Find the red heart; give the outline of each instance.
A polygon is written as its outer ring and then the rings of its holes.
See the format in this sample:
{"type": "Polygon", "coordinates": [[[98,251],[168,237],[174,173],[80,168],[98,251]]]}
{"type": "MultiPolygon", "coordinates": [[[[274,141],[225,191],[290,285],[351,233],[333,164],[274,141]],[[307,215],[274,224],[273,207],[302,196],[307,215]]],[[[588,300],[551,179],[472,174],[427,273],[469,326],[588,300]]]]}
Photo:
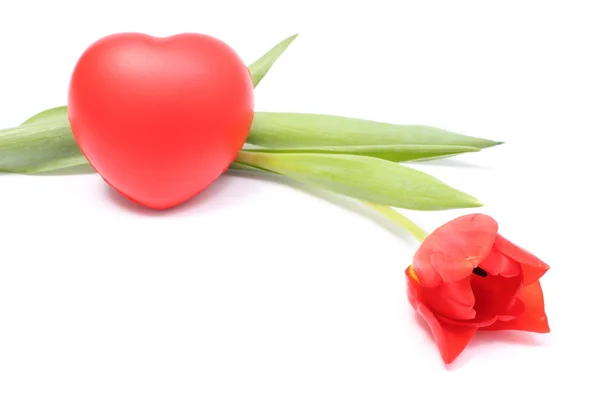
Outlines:
{"type": "Polygon", "coordinates": [[[198,34],[183,34],[162,38],[136,33],[122,33],[108,36],[92,44],[79,59],[73,72],[69,88],[68,113],[75,140],[90,163],[109,185],[134,202],[155,209],[166,209],[183,203],[202,191],[221,175],[235,158],[247,138],[253,118],[253,87],[249,71],[236,52],[223,42],[210,36],[198,34]]]}

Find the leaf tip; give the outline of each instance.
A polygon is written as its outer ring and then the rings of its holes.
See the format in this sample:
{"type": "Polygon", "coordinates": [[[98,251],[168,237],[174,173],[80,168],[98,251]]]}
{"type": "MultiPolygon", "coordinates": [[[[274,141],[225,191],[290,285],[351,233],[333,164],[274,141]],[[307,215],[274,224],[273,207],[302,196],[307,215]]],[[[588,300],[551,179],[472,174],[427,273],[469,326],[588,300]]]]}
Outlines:
{"type": "Polygon", "coordinates": [[[464,208],[479,208],[484,206],[484,204],[478,199],[471,195],[464,192],[460,192],[462,193],[462,199],[464,203],[464,208]]]}
{"type": "Polygon", "coordinates": [[[472,201],[471,205],[472,204],[471,208],[479,208],[484,206],[484,205],[481,201],[474,197],[471,197],[472,201]]]}
{"type": "Polygon", "coordinates": [[[294,33],[283,40],[277,45],[275,47],[279,46],[284,48],[285,49],[286,48],[298,37],[299,33],[294,33]]]}
{"type": "Polygon", "coordinates": [[[281,45],[285,48],[287,48],[293,42],[294,42],[297,37],[298,37],[299,33],[296,33],[292,35],[283,40],[280,44],[281,45]]]}
{"type": "Polygon", "coordinates": [[[490,140],[486,140],[486,143],[480,147],[482,149],[494,147],[504,144],[506,142],[500,141],[490,140]]]}

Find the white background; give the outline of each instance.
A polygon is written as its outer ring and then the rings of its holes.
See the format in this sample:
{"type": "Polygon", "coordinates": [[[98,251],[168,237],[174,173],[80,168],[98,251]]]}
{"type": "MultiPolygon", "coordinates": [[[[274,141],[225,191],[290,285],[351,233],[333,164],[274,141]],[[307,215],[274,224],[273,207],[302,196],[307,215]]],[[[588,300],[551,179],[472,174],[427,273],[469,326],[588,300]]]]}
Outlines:
{"type": "MultiPolygon", "coordinates": [[[[598,12],[593,1],[416,2],[244,1],[46,1],[3,1],[0,6],[0,127],[13,127],[40,110],[64,104],[72,66],[87,46],[104,35],[122,31],[138,31],[161,36],[190,31],[212,34],[230,43],[249,64],[286,35],[301,34],[256,90],[256,110],[330,113],[400,123],[424,124],[507,142],[503,146],[418,167],[479,198],[486,206],[478,210],[496,217],[502,233],[553,266],[542,280],[552,333],[545,335],[517,333],[480,333],[451,367],[446,369],[428,332],[419,323],[405,298],[403,273],[418,242],[346,201],[323,197],[287,182],[227,174],[191,202],[169,212],[150,212],[121,199],[96,175],[0,176],[0,399],[278,399],[323,399],[528,398],[555,395],[584,399],[599,399],[597,382],[598,328],[598,157],[600,72],[598,12]]],[[[469,209],[449,212],[407,212],[428,231],[469,209]]]]}

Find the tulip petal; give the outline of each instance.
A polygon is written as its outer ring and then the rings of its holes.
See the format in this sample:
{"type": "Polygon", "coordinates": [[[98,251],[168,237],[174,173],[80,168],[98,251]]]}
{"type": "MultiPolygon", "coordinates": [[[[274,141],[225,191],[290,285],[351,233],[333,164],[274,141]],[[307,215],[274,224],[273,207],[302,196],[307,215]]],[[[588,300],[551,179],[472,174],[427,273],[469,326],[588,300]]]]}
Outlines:
{"type": "Polygon", "coordinates": [[[453,325],[466,327],[479,328],[490,326],[498,320],[498,316],[490,316],[486,315],[482,316],[476,316],[475,318],[468,320],[455,320],[444,317],[443,315],[437,314],[437,318],[442,322],[448,325],[453,325]]]}
{"type": "Polygon", "coordinates": [[[513,330],[526,331],[538,333],[546,333],[550,332],[548,321],[545,311],[543,292],[538,280],[532,284],[524,287],[517,297],[524,305],[524,312],[518,317],[509,321],[498,321],[488,327],[480,328],[483,330],[513,330]]]}
{"type": "MultiPolygon", "coordinates": [[[[470,278],[470,286],[475,299],[474,306],[474,310],[476,313],[471,319],[463,320],[454,317],[448,318],[437,309],[438,305],[429,303],[428,298],[424,296],[427,301],[425,302],[434,312],[438,313],[438,318],[442,321],[452,325],[470,326],[480,328],[492,325],[499,319],[513,319],[523,312],[523,307],[517,304],[517,296],[522,287],[520,276],[510,278],[506,278],[500,275],[488,275],[484,277],[472,274],[470,278]]],[[[422,289],[425,294],[427,289],[422,289]]]]}
{"type": "Polygon", "coordinates": [[[430,328],[435,340],[442,358],[446,364],[451,364],[465,348],[476,332],[478,328],[453,325],[449,325],[442,322],[437,319],[434,313],[421,303],[417,303],[416,312],[423,318],[430,328]]]}
{"type": "Polygon", "coordinates": [[[426,288],[421,286],[412,266],[409,266],[405,271],[407,282],[407,293],[410,304],[416,309],[416,304],[420,302],[424,303],[443,319],[445,318],[450,321],[453,319],[466,320],[476,317],[474,307],[475,299],[468,279],[452,283],[444,283],[435,288],[426,288]]]}
{"type": "Polygon", "coordinates": [[[487,277],[482,277],[472,274],[471,283],[476,300],[474,307],[477,313],[476,321],[483,321],[503,315],[514,304],[522,285],[520,276],[510,278],[506,278],[501,276],[488,275],[487,277]]]}
{"type": "Polygon", "coordinates": [[[506,256],[494,247],[484,261],[478,265],[489,274],[494,275],[500,275],[508,278],[518,276],[521,272],[521,267],[518,262],[506,256]]]}
{"type": "Polygon", "coordinates": [[[405,271],[407,288],[407,294],[409,302],[412,306],[412,307],[416,309],[417,304],[420,300],[422,289],[412,268],[410,265],[405,271]]]}
{"type": "Polygon", "coordinates": [[[434,288],[422,288],[424,303],[437,314],[442,315],[449,319],[464,320],[468,320],[474,318],[476,314],[474,307],[475,303],[475,297],[471,288],[470,280],[467,278],[456,282],[444,283],[434,288]]]}
{"type": "Polygon", "coordinates": [[[510,321],[515,319],[522,315],[525,311],[525,305],[523,301],[517,298],[513,304],[502,314],[498,316],[498,321],[510,321]]]}
{"type": "Polygon", "coordinates": [[[429,327],[433,335],[442,358],[446,364],[450,364],[462,352],[477,330],[477,328],[472,326],[464,326],[447,324],[439,319],[444,317],[439,317],[422,303],[424,289],[420,284],[410,265],[405,271],[407,282],[407,292],[410,303],[418,314],[423,318],[429,327]]]}
{"type": "Polygon", "coordinates": [[[521,268],[523,276],[523,282],[525,286],[532,284],[541,278],[550,268],[548,265],[532,254],[509,241],[509,240],[498,234],[494,244],[495,248],[506,256],[521,264],[521,268]]]}
{"type": "Polygon", "coordinates": [[[473,269],[486,259],[492,248],[497,235],[498,225],[494,219],[484,214],[471,214],[456,218],[433,231],[423,242],[415,254],[413,260],[413,267],[421,285],[425,287],[435,287],[444,282],[455,282],[464,279],[470,275],[473,269]]]}

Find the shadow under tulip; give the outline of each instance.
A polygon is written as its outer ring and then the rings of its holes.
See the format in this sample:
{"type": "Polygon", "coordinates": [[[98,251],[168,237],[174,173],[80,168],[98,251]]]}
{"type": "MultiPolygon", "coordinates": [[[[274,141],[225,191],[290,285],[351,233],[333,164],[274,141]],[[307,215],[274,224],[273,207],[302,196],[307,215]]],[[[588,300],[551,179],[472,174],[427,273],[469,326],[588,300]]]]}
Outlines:
{"type": "Polygon", "coordinates": [[[482,347],[492,343],[512,343],[521,345],[536,346],[541,346],[542,342],[541,338],[535,336],[531,333],[518,331],[479,331],[468,345],[476,347],[482,347]]]}

